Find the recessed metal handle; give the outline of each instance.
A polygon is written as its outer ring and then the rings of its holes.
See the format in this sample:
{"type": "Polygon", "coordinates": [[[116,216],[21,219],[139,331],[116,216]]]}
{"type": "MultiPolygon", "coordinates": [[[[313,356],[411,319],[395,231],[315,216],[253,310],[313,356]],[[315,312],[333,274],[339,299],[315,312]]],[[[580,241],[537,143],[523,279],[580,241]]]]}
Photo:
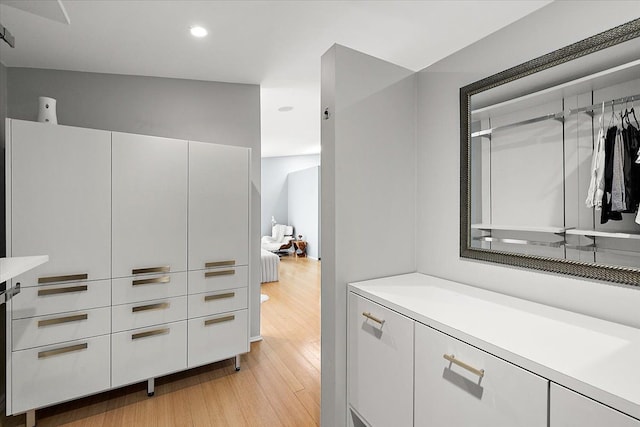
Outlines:
{"type": "Polygon", "coordinates": [[[60,282],[74,281],[87,280],[88,278],[88,274],[84,273],[82,274],[78,274],[66,275],[56,276],[42,277],[38,278],[38,284],[44,284],[60,282]]]}
{"type": "Polygon", "coordinates": [[[220,271],[215,271],[205,272],[204,274],[205,278],[215,277],[216,276],[233,275],[235,274],[235,270],[224,270],[220,271]]]}
{"type": "Polygon", "coordinates": [[[88,343],[73,345],[52,350],[42,351],[37,354],[39,359],[53,356],[66,353],[78,351],[83,350],[88,348],[88,343]]]}
{"type": "Polygon", "coordinates": [[[159,335],[162,335],[167,334],[170,332],[170,328],[162,328],[164,329],[160,329],[143,332],[134,334],[132,334],[132,340],[159,335]]]}
{"type": "Polygon", "coordinates": [[[381,326],[384,324],[385,320],[382,320],[374,316],[369,312],[363,312],[362,315],[367,318],[375,322],[380,324],[381,326]]]}
{"type": "Polygon", "coordinates": [[[56,318],[42,320],[38,321],[38,327],[42,327],[47,326],[64,323],[79,321],[88,319],[88,314],[84,313],[86,314],[81,314],[75,315],[56,318]]]}
{"type": "Polygon", "coordinates": [[[230,292],[228,293],[219,294],[213,295],[208,295],[204,297],[204,301],[207,302],[213,300],[223,299],[228,298],[232,298],[235,296],[235,292],[230,292]]]}
{"type": "Polygon", "coordinates": [[[81,285],[79,286],[74,286],[61,288],[47,289],[38,289],[38,296],[44,296],[48,295],[68,293],[88,291],[88,285],[81,285]]]}
{"type": "Polygon", "coordinates": [[[484,369],[478,369],[473,367],[468,364],[456,359],[454,355],[445,354],[444,353],[443,358],[450,362],[459,366],[480,377],[482,379],[485,373],[484,369]]]}
{"type": "Polygon", "coordinates": [[[166,302],[164,303],[158,303],[140,306],[137,306],[132,308],[132,312],[137,312],[151,310],[161,309],[165,309],[170,307],[170,303],[166,302]]]}
{"type": "Polygon", "coordinates": [[[170,266],[161,266],[157,267],[143,268],[133,269],[132,271],[132,275],[144,274],[155,273],[166,273],[170,272],[170,266]]]}
{"type": "Polygon", "coordinates": [[[228,316],[221,317],[205,320],[204,322],[204,326],[208,326],[214,324],[230,321],[232,321],[235,319],[235,315],[230,315],[228,316]]]}
{"type": "Polygon", "coordinates": [[[235,265],[236,261],[234,260],[227,260],[223,261],[205,262],[205,268],[209,268],[225,266],[230,266],[235,265]]]}
{"type": "Polygon", "coordinates": [[[135,286],[149,284],[154,284],[169,283],[170,281],[170,276],[162,276],[162,277],[134,280],[132,282],[132,286],[135,286]]]}

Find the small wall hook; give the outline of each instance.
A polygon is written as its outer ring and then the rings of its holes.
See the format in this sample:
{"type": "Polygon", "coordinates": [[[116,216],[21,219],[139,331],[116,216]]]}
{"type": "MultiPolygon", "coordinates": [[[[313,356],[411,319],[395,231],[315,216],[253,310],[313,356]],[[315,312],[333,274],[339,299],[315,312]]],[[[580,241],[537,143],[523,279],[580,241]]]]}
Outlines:
{"type": "Polygon", "coordinates": [[[323,120],[328,120],[330,117],[329,107],[325,107],[323,113],[323,120]]]}

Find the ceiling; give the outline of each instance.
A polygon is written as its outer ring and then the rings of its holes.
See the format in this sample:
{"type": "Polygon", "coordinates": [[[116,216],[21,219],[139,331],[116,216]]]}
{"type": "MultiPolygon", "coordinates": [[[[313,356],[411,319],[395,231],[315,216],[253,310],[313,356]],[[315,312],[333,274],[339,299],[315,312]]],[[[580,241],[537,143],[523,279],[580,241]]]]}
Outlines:
{"type": "Polygon", "coordinates": [[[320,57],[334,42],[417,71],[545,5],[551,1],[312,1],[152,1],[57,0],[64,6],[56,12],[56,0],[22,0],[18,9],[14,0],[0,0],[0,23],[9,29],[16,39],[16,49],[0,42],[0,61],[10,67],[29,67],[255,84],[261,85],[262,157],[318,153],[320,149],[320,57]],[[210,35],[201,39],[192,38],[188,30],[191,25],[201,25],[208,29],[210,35]],[[292,111],[278,112],[281,106],[294,106],[292,111]]]}

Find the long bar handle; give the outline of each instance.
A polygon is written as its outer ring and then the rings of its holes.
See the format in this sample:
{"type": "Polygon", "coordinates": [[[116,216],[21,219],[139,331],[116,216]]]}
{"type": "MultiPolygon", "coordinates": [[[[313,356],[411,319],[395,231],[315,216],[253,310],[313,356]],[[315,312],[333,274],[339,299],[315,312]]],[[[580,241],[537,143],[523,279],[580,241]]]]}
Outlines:
{"type": "Polygon", "coordinates": [[[88,314],[84,313],[86,314],[81,314],[68,316],[49,319],[42,320],[38,321],[38,327],[43,327],[58,324],[86,320],[88,319],[88,314]]]}
{"type": "Polygon", "coordinates": [[[381,325],[381,326],[384,324],[385,320],[382,320],[374,316],[369,312],[363,312],[362,315],[367,318],[381,325]]]}
{"type": "Polygon", "coordinates": [[[88,285],[82,285],[80,286],[76,286],[60,288],[48,289],[38,289],[38,296],[44,296],[48,295],[68,293],[88,291],[88,285]]]}
{"type": "Polygon", "coordinates": [[[132,307],[132,311],[133,313],[143,311],[161,309],[165,309],[170,307],[170,303],[166,302],[164,303],[159,303],[151,304],[140,306],[132,307]]]}
{"type": "Polygon", "coordinates": [[[206,262],[205,264],[205,268],[209,268],[225,266],[232,266],[236,264],[236,260],[225,260],[223,261],[206,262]]]}
{"type": "Polygon", "coordinates": [[[217,318],[209,319],[204,321],[204,326],[208,326],[214,324],[230,321],[234,320],[235,319],[235,315],[228,315],[230,316],[226,316],[217,318]]]}
{"type": "Polygon", "coordinates": [[[164,329],[160,329],[143,332],[134,334],[132,334],[132,340],[134,340],[147,337],[166,334],[170,332],[170,328],[162,328],[164,329]]]}
{"type": "Polygon", "coordinates": [[[223,299],[228,298],[232,298],[235,296],[235,292],[229,292],[227,293],[211,295],[208,295],[204,297],[204,301],[207,302],[213,300],[223,299]]]}
{"type": "Polygon", "coordinates": [[[169,283],[170,281],[170,276],[163,276],[161,277],[144,279],[134,280],[132,282],[132,286],[135,286],[149,284],[154,284],[169,283]]]}
{"type": "Polygon", "coordinates": [[[132,269],[132,275],[144,274],[153,273],[166,273],[170,272],[170,266],[158,266],[160,267],[140,268],[136,269],[132,269]]]}
{"type": "Polygon", "coordinates": [[[56,355],[72,352],[83,350],[88,348],[88,343],[84,343],[82,344],[78,344],[46,351],[42,351],[37,354],[39,359],[50,357],[56,355]]]}
{"type": "Polygon", "coordinates": [[[470,365],[455,358],[454,354],[448,355],[450,354],[445,354],[444,353],[443,358],[450,362],[459,366],[468,371],[473,373],[481,378],[483,378],[483,377],[485,373],[484,369],[478,369],[470,365]]]}
{"type": "Polygon", "coordinates": [[[204,274],[205,278],[215,277],[216,276],[233,275],[235,274],[235,270],[224,270],[220,271],[215,271],[205,272],[204,274]]]}
{"type": "Polygon", "coordinates": [[[88,279],[88,273],[83,273],[81,274],[74,274],[68,275],[54,276],[42,277],[38,278],[38,284],[45,284],[59,282],[77,281],[84,280],[88,279]]]}

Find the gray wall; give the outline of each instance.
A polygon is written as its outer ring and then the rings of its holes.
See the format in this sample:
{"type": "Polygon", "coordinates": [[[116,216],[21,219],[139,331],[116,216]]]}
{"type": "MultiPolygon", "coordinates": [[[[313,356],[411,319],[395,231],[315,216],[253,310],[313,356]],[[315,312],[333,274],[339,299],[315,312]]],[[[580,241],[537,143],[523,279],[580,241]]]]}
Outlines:
{"type": "Polygon", "coordinates": [[[418,147],[419,152],[417,265],[418,271],[562,308],[633,326],[640,327],[638,308],[640,304],[640,289],[590,281],[472,261],[459,259],[459,88],[470,83],[633,19],[640,16],[640,2],[626,2],[594,1],[590,2],[554,2],[513,24],[429,67],[419,73],[419,112],[418,147]]]}
{"type": "Polygon", "coordinates": [[[289,203],[287,178],[289,173],[311,167],[320,165],[320,154],[313,155],[273,157],[262,158],[261,201],[261,235],[271,235],[272,230],[271,217],[274,216],[278,223],[283,224],[289,224],[288,211],[288,201],[289,203]]]}
{"type": "Polygon", "coordinates": [[[290,173],[288,177],[288,191],[289,197],[288,212],[288,216],[290,224],[295,226],[295,236],[303,234],[303,238],[307,243],[306,253],[308,257],[319,260],[320,256],[319,225],[319,192],[320,166],[313,167],[290,173]]]}
{"type": "MultiPolygon", "coordinates": [[[[6,256],[6,234],[5,211],[5,123],[7,109],[7,69],[0,61],[0,257],[6,256]]],[[[5,415],[6,403],[6,369],[0,369],[0,396],[2,403],[0,406],[0,426],[6,425],[5,415]]],[[[1,335],[0,344],[1,348],[6,348],[6,308],[3,304],[0,310],[0,325],[1,335]]],[[[0,358],[0,366],[6,366],[6,351],[2,351],[0,358]]]]}
{"type": "Polygon", "coordinates": [[[251,258],[253,265],[250,282],[251,336],[256,337],[260,335],[260,273],[259,250],[260,228],[260,152],[260,86],[162,78],[22,68],[8,68],[8,116],[15,119],[37,120],[38,96],[47,96],[57,99],[57,114],[59,124],[201,141],[252,148],[251,235],[252,239],[251,258]]]}
{"type": "Polygon", "coordinates": [[[321,195],[322,286],[321,297],[322,340],[321,344],[322,374],[322,395],[321,416],[322,426],[333,427],[345,425],[347,419],[346,398],[346,285],[350,282],[415,271],[416,173],[416,112],[417,78],[411,71],[335,44],[322,58],[321,105],[330,107],[331,119],[321,121],[322,152],[321,195]]]}

